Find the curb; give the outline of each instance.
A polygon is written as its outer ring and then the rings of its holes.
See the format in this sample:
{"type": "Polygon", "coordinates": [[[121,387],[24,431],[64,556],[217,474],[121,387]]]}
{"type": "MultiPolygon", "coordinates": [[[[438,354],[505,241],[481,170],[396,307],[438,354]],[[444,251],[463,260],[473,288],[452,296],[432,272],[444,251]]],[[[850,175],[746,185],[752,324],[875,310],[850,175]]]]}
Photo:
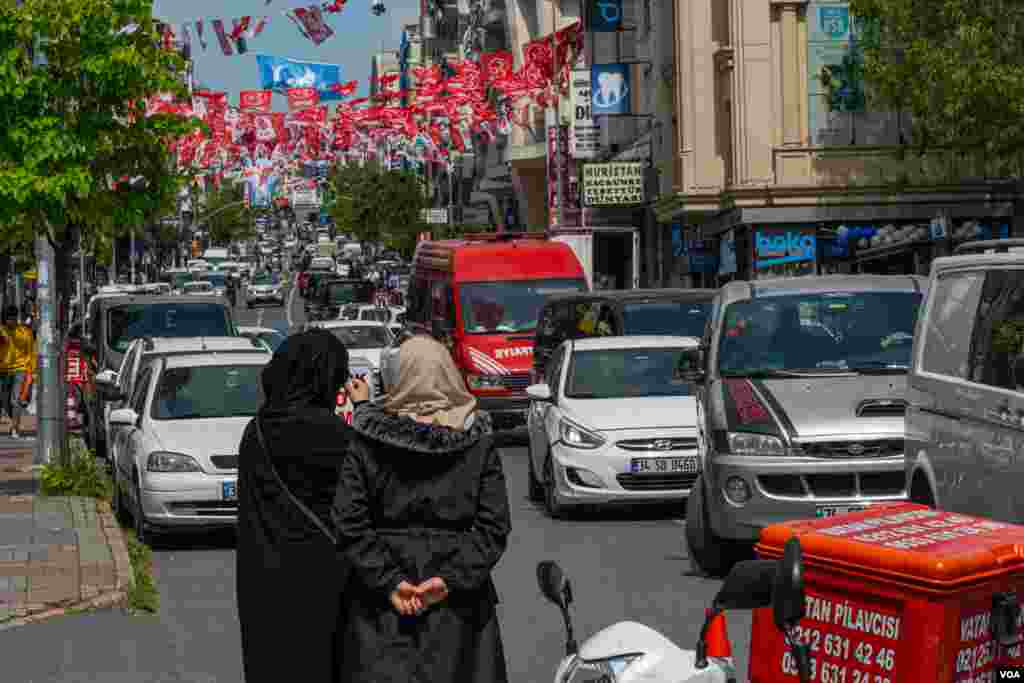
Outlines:
{"type": "Polygon", "coordinates": [[[123,532],[106,501],[96,500],[96,509],[102,532],[112,555],[115,572],[115,585],[113,589],[96,593],[96,589],[88,589],[83,586],[83,592],[93,592],[92,596],[82,600],[53,605],[44,605],[34,611],[28,606],[22,606],[16,610],[17,616],[0,623],[0,632],[8,629],[40,622],[74,612],[125,606],[127,602],[129,589],[134,585],[134,576],[123,532]]]}

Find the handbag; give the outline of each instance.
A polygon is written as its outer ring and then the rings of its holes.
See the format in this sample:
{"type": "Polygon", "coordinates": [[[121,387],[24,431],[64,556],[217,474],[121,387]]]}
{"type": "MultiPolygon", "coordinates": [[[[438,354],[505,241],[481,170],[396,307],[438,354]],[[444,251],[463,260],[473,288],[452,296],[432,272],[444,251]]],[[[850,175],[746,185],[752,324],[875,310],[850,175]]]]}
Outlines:
{"type": "Polygon", "coordinates": [[[269,450],[264,439],[259,416],[255,420],[256,436],[269,468],[277,483],[296,507],[330,540],[333,545],[337,545],[337,538],[316,514],[296,496],[292,492],[276,470],[270,457],[269,450]]]}

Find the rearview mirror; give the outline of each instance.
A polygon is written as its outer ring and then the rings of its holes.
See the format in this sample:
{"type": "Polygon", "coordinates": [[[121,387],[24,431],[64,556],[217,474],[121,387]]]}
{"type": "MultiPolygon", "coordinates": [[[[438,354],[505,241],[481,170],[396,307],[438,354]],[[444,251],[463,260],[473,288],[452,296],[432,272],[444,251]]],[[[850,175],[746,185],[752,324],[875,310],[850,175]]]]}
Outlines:
{"type": "Polygon", "coordinates": [[[531,400],[547,402],[552,400],[552,393],[548,384],[536,384],[526,387],[526,394],[531,400]]]}
{"type": "Polygon", "coordinates": [[[682,352],[676,366],[674,374],[674,379],[698,384],[703,383],[705,376],[705,355],[702,347],[694,347],[696,348],[687,349],[682,352]]]}
{"type": "Polygon", "coordinates": [[[773,593],[779,562],[772,560],[749,560],[737,563],[725,579],[713,602],[714,608],[720,610],[749,610],[766,607],[772,604],[773,593]]]}
{"type": "Polygon", "coordinates": [[[802,551],[799,540],[793,536],[785,544],[783,557],[779,560],[771,597],[774,621],[780,631],[787,632],[796,626],[804,616],[805,608],[804,589],[802,571],[802,551]]]}
{"type": "Polygon", "coordinates": [[[138,422],[139,417],[135,411],[130,408],[122,408],[111,412],[109,416],[109,421],[111,425],[126,426],[136,426],[138,422]]]}
{"type": "Polygon", "coordinates": [[[537,576],[538,584],[542,594],[551,602],[564,610],[571,604],[572,600],[570,585],[559,565],[552,561],[543,561],[537,564],[537,576]]]}
{"type": "Polygon", "coordinates": [[[104,370],[96,375],[95,380],[97,386],[102,385],[116,385],[119,378],[118,374],[112,370],[104,370]]]}

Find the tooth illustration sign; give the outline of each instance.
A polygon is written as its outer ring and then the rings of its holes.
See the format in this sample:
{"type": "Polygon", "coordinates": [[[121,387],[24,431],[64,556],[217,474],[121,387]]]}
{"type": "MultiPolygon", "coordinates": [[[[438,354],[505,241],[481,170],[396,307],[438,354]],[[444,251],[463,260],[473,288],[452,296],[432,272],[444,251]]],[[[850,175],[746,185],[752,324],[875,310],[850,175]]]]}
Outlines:
{"type": "Polygon", "coordinates": [[[591,85],[593,114],[600,115],[621,115],[631,113],[630,100],[629,65],[618,63],[594,65],[591,69],[591,85]]]}

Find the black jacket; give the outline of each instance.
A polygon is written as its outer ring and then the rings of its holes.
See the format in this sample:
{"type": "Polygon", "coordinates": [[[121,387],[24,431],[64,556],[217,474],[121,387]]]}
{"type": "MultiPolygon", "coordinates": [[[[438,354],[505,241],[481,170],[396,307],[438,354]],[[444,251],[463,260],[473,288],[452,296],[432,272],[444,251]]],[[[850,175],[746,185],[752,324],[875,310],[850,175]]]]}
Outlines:
{"type": "Polygon", "coordinates": [[[480,411],[470,429],[461,431],[429,426],[387,413],[375,405],[364,405],[355,412],[351,448],[343,463],[333,514],[341,548],[352,569],[351,585],[346,594],[343,640],[346,649],[340,678],[347,683],[503,683],[507,678],[496,608],[498,597],[490,573],[505,551],[510,524],[506,487],[500,457],[494,445],[490,417],[480,411]],[[403,579],[415,585],[437,575],[445,580],[451,596],[419,617],[401,617],[389,603],[389,595],[403,579]]]}

